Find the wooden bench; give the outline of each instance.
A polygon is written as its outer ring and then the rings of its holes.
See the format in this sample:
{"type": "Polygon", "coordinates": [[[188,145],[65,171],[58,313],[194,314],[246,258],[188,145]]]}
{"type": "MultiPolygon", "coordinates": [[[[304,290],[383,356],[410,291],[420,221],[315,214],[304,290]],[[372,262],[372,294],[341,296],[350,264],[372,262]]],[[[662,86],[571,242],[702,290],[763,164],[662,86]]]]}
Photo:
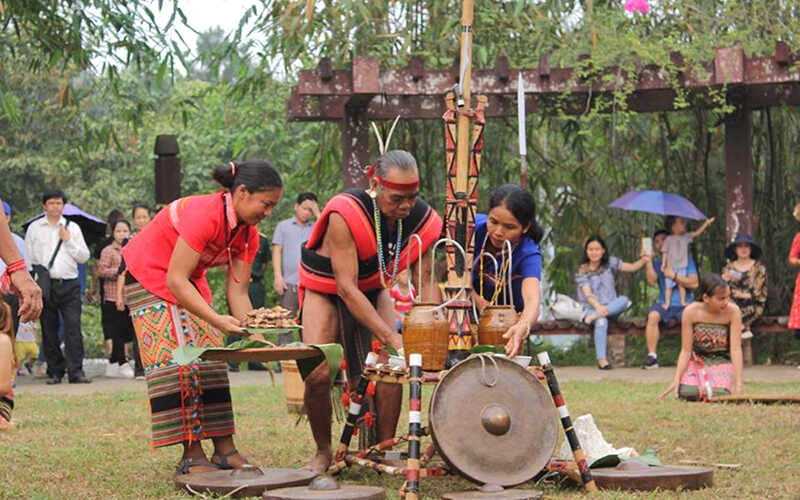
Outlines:
{"type": "MultiPolygon", "coordinates": [[[[609,323],[609,335],[610,351],[618,351],[621,344],[624,358],[624,337],[628,335],[645,334],[647,317],[613,318],[609,323]]],[[[565,335],[588,334],[593,333],[593,327],[581,322],[575,322],[562,320],[540,322],[531,329],[531,335],[547,336],[552,335],[565,335]]],[[[791,331],[788,327],[788,316],[762,316],[752,326],[752,331],[759,334],[764,333],[787,333],[791,331]]],[[[671,334],[680,333],[680,325],[677,321],[673,320],[660,326],[659,330],[661,334],[671,334]]],[[[744,339],[743,344],[744,363],[749,365],[753,362],[751,339],[744,339]]]]}

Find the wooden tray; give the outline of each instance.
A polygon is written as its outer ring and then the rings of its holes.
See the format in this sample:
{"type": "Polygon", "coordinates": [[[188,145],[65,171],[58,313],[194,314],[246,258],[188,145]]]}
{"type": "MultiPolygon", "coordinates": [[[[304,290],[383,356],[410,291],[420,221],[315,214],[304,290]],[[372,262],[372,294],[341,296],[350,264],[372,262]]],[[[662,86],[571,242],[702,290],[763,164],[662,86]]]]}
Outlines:
{"type": "Polygon", "coordinates": [[[216,360],[230,362],[268,362],[275,361],[305,359],[323,355],[318,349],[309,346],[289,347],[280,347],[249,348],[237,350],[215,349],[209,349],[202,354],[201,358],[208,360],[216,360]]]}
{"type": "Polygon", "coordinates": [[[727,395],[715,396],[711,398],[711,402],[718,403],[751,403],[774,404],[800,404],[800,396],[787,394],[739,394],[737,395],[727,395]]]}

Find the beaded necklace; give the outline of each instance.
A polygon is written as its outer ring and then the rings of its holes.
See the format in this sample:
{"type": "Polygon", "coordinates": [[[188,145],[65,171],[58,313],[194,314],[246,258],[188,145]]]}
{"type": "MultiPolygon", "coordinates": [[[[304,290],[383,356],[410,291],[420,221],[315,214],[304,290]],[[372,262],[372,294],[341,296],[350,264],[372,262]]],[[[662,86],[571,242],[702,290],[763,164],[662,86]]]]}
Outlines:
{"type": "Polygon", "coordinates": [[[399,257],[403,230],[402,219],[397,221],[397,236],[395,248],[394,263],[393,270],[391,274],[387,272],[384,258],[381,225],[381,215],[375,198],[373,198],[373,212],[375,227],[375,232],[377,244],[379,267],[381,284],[383,288],[387,288],[384,275],[389,278],[390,282],[393,282],[398,271],[400,258],[399,257]]]}

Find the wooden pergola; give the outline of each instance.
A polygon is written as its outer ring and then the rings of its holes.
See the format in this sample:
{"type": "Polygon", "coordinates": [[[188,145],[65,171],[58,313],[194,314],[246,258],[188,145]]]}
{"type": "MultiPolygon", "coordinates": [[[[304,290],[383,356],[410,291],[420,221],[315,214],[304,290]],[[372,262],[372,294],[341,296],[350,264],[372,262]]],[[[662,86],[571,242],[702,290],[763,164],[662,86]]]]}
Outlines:
{"type": "MultiPolygon", "coordinates": [[[[787,44],[778,41],[773,55],[747,57],[741,47],[718,48],[714,59],[695,68],[685,66],[679,53],[672,54],[672,62],[678,71],[655,66],[637,65],[633,74],[620,68],[608,68],[589,75],[570,68],[551,68],[548,56],[542,56],[536,69],[511,69],[505,56],[498,57],[495,68],[472,70],[472,87],[475,94],[485,95],[488,100],[486,117],[513,116],[516,112],[517,77],[520,72],[524,81],[527,113],[535,113],[547,108],[557,99],[567,98],[567,112],[577,114],[583,112],[597,99],[607,98],[633,77],[637,82],[636,89],[628,96],[627,109],[638,112],[675,111],[676,95],[673,82],[677,81],[691,102],[703,105],[703,98],[710,89],[724,89],[728,101],[736,110],[725,118],[726,212],[726,230],[729,238],[738,231],[752,232],[753,173],[751,147],[751,110],[772,106],[800,104],[800,55],[792,54],[787,44]]],[[[289,119],[293,121],[340,121],[343,158],[342,173],[345,187],[364,186],[364,167],[369,161],[369,121],[394,119],[398,115],[408,119],[441,119],[444,109],[444,96],[459,79],[456,66],[448,70],[426,70],[419,58],[412,58],[406,68],[381,70],[376,59],[355,57],[349,69],[333,70],[329,58],[323,58],[315,69],[300,71],[298,84],[294,87],[288,105],[289,119]]]]}

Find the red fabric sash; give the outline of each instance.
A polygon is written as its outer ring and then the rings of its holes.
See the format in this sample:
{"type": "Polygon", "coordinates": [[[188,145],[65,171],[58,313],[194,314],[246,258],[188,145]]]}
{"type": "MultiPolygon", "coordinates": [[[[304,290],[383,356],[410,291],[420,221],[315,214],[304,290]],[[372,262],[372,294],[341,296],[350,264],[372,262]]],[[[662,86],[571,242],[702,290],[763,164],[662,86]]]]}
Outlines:
{"type": "MultiPolygon", "coordinates": [[[[377,253],[377,243],[371,215],[353,194],[344,193],[335,196],[328,202],[315,225],[311,235],[305,246],[309,249],[314,249],[320,246],[327,229],[331,213],[338,213],[345,221],[355,242],[358,258],[361,262],[374,258],[377,253]]],[[[339,291],[334,277],[316,273],[301,264],[299,271],[299,285],[301,289],[306,288],[325,294],[335,295],[339,291]]],[[[421,221],[416,232],[423,241],[423,253],[440,237],[443,222],[436,212],[431,209],[425,220],[421,221]]],[[[419,246],[416,237],[404,246],[399,256],[398,271],[406,269],[410,252],[411,262],[417,261],[419,253],[419,246]]],[[[361,291],[381,289],[380,271],[378,270],[370,275],[358,280],[358,286],[361,291]]],[[[388,270],[394,268],[394,258],[385,264],[388,270]]],[[[408,241],[410,234],[403,239],[408,241]]]]}

